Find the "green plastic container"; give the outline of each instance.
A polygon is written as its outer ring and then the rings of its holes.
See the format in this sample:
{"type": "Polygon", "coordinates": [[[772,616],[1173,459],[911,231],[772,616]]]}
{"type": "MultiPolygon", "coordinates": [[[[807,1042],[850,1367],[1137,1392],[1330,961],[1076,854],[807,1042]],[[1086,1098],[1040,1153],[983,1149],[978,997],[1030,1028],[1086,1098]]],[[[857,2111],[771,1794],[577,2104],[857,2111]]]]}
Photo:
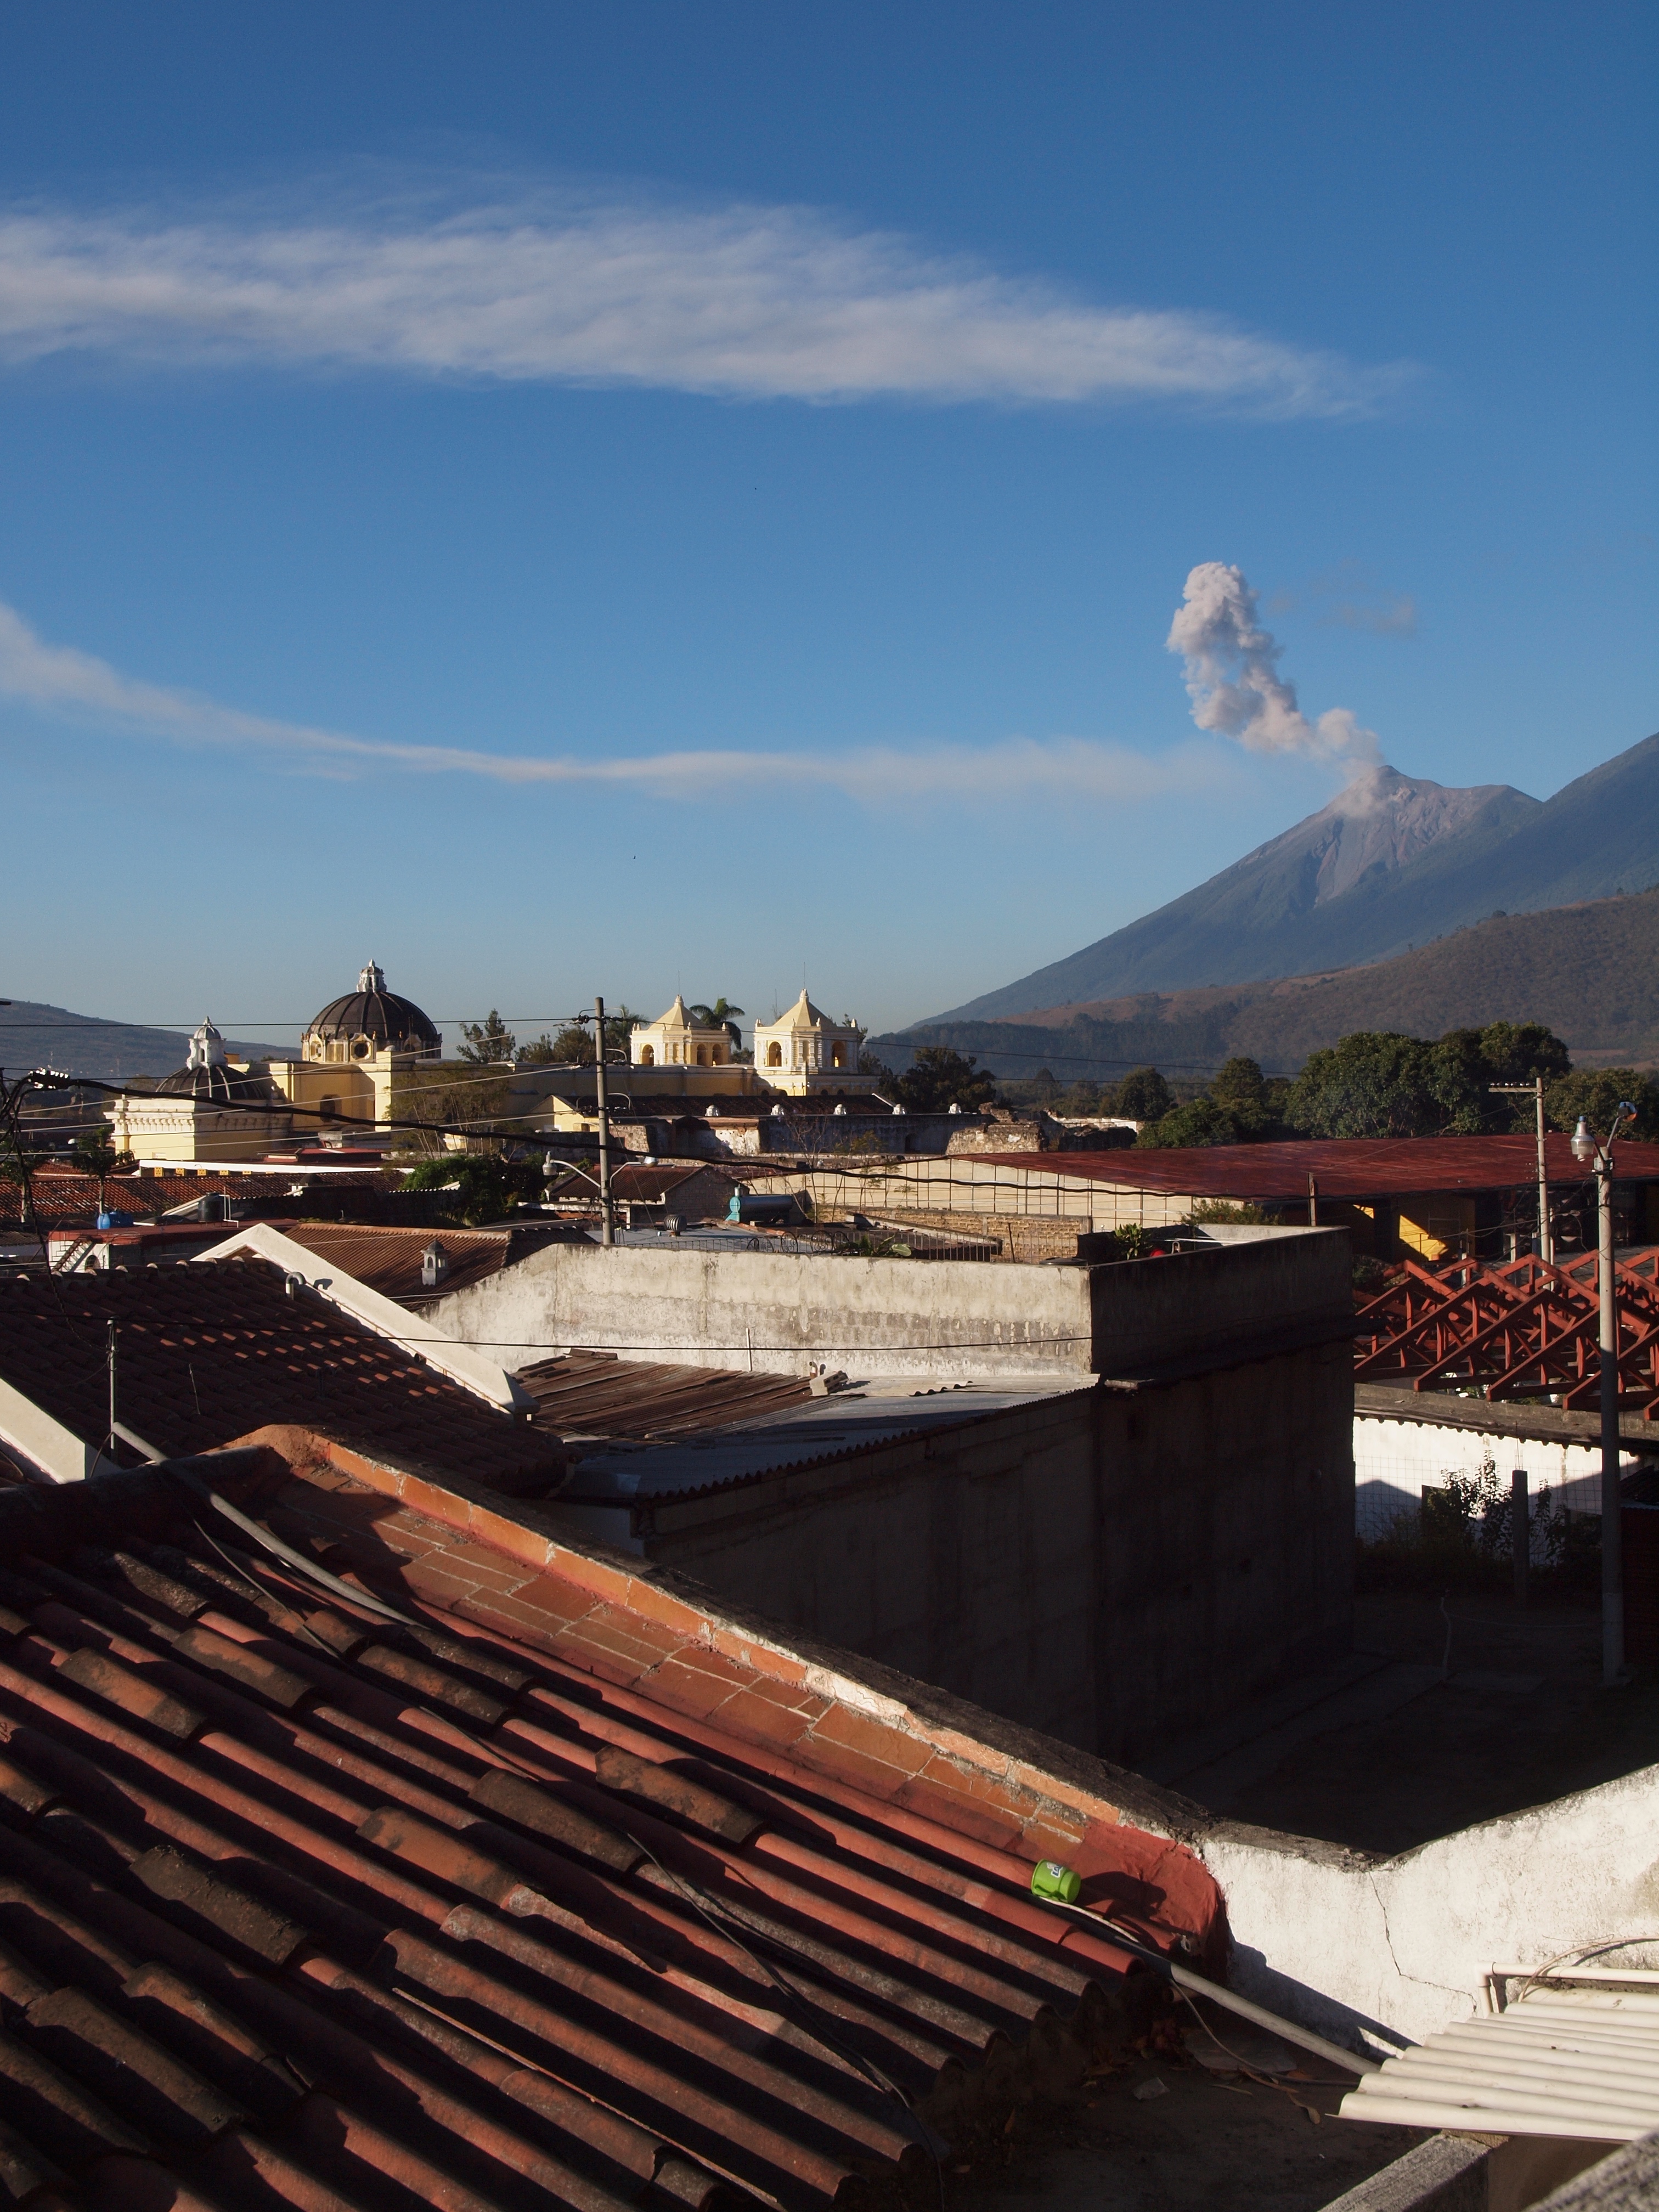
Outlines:
{"type": "Polygon", "coordinates": [[[1032,1894],[1036,1898],[1057,1901],[1074,1906],[1081,1897],[1082,1880],[1074,1870],[1054,1860],[1045,1859],[1038,1861],[1033,1869],[1030,1886],[1032,1894]]]}

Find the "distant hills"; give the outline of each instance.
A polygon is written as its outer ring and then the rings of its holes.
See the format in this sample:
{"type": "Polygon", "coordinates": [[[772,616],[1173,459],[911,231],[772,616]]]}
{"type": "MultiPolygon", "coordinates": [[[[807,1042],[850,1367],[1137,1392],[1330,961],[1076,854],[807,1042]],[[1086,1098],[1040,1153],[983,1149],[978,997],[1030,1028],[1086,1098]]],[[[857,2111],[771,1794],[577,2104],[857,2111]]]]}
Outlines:
{"type": "Polygon", "coordinates": [[[1031,1075],[1045,1066],[1061,1081],[1115,1078],[1133,1064],[1207,1072],[1234,1054],[1253,1056],[1270,1073],[1295,1073],[1310,1053],[1356,1030],[1390,1030],[1428,1037],[1498,1019],[1539,1019],[1564,1037],[1578,1065],[1659,1064],[1659,888],[1641,893],[1534,913],[1493,916],[1407,955],[1336,973],[1167,993],[1146,992],[1080,1006],[1053,1007],[1001,1021],[946,1019],[872,1041],[874,1052],[897,1060],[923,1044],[945,1044],[971,1054],[1005,1079],[1031,1075]]]}
{"type": "Polygon", "coordinates": [[[1646,889],[1659,878],[1659,733],[1570,783],[1545,803],[1504,785],[1454,790],[1385,768],[1197,888],[1091,946],[920,1025],[998,1019],[1154,992],[1167,993],[1318,973],[1389,958],[1493,915],[1528,913],[1646,889]]]}
{"type": "MultiPolygon", "coordinates": [[[[111,1080],[135,1076],[161,1077],[184,1066],[189,1048],[189,1034],[100,1019],[44,1003],[20,1000],[0,1007],[0,1065],[9,1079],[36,1066],[47,1066],[72,1074],[111,1080]]],[[[259,1059],[290,1054],[295,1048],[227,1039],[228,1048],[237,1055],[259,1059]]]]}

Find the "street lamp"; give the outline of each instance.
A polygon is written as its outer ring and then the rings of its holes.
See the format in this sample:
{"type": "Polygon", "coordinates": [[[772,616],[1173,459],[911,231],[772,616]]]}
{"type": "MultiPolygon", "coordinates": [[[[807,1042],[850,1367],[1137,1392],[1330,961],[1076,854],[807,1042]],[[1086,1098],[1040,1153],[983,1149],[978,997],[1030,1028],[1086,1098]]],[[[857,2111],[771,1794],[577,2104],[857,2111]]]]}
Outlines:
{"type": "Polygon", "coordinates": [[[1613,1205],[1613,1140],[1622,1120],[1634,1117],[1636,1109],[1628,1102],[1620,1102],[1604,1143],[1599,1143],[1581,1115],[1571,1144],[1575,1158],[1593,1170],[1597,1185],[1601,1504],[1603,1686],[1616,1686],[1626,1680],[1620,1471],[1618,1324],[1614,1277],[1613,1205]]]}

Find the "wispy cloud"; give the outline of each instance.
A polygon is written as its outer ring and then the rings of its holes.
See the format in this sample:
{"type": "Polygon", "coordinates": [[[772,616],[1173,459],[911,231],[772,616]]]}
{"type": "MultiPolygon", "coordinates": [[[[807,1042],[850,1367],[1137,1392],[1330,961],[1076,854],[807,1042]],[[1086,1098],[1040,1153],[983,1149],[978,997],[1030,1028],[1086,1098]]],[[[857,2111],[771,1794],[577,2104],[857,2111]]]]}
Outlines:
{"type": "Polygon", "coordinates": [[[189,221],[136,207],[96,214],[30,208],[0,216],[0,359],[15,363],[72,352],[162,364],[347,368],[419,376],[654,386],[746,399],[1079,402],[1149,398],[1273,416],[1338,416],[1373,412],[1412,373],[1405,365],[1369,368],[1196,312],[1097,304],[1036,277],[1007,275],[886,232],[854,229],[809,208],[745,205],[699,210],[632,199],[569,199],[517,187],[447,210],[420,197],[335,203],[327,216],[247,212],[189,221]]]}
{"type": "Polygon", "coordinates": [[[1417,611],[1415,599],[1410,593],[1389,596],[1377,602],[1340,601],[1322,620],[1328,624],[1387,635],[1415,636],[1417,627],[1417,611]]]}
{"type": "MultiPolygon", "coordinates": [[[[1155,757],[1127,747],[1076,738],[1040,741],[1016,737],[985,746],[863,747],[839,752],[699,750],[594,758],[498,753],[462,745],[438,745],[374,739],[249,714],[198,694],[130,678],[94,655],[46,642],[15,610],[0,602],[0,696],[115,732],[184,744],[235,748],[335,775],[380,772],[475,776],[513,786],[611,786],[661,798],[705,798],[735,787],[834,791],[869,807],[918,801],[1125,803],[1194,787],[1200,764],[1181,750],[1155,757]]],[[[1201,780],[1214,784],[1217,767],[1206,757],[1201,780]]]]}

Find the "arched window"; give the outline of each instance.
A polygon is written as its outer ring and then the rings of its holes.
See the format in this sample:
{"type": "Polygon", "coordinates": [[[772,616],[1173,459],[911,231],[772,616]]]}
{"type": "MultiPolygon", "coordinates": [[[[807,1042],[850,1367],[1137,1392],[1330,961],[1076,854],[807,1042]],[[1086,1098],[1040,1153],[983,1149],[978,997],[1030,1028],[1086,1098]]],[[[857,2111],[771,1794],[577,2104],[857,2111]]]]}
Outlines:
{"type": "Polygon", "coordinates": [[[846,1048],[843,1042],[837,1041],[833,1047],[833,1066],[837,1068],[846,1066],[846,1048]]]}
{"type": "Polygon", "coordinates": [[[696,1048],[696,1064],[700,1066],[705,1066],[708,1064],[708,1049],[706,1046],[699,1045],[696,1048]]]}
{"type": "Polygon", "coordinates": [[[768,1044],[765,1064],[769,1066],[782,1066],[782,1054],[781,1044],[775,1040],[768,1044]]]}
{"type": "Polygon", "coordinates": [[[654,1048],[647,1043],[641,1048],[640,1064],[647,1066],[654,1065],[654,1048]]]}

